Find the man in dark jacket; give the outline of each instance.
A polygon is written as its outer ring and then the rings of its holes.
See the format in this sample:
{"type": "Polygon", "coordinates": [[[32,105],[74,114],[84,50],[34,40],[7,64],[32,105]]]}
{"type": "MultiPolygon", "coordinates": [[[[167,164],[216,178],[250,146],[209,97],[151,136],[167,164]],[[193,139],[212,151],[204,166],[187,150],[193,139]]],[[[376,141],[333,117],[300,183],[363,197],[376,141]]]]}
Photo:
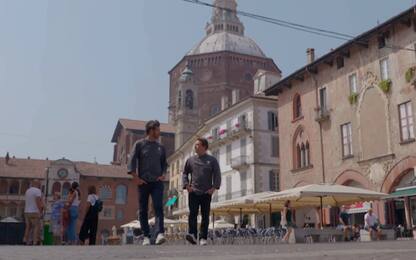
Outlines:
{"type": "Polygon", "coordinates": [[[158,142],[160,135],[160,122],[152,120],[146,123],[146,138],[135,143],[130,155],[128,165],[128,173],[132,174],[138,184],[139,198],[139,219],[141,227],[145,237],[142,245],[150,245],[150,233],[148,219],[148,208],[149,196],[151,196],[154,208],[156,223],[155,223],[156,244],[159,245],[165,242],[164,231],[163,195],[164,190],[164,186],[163,182],[165,178],[164,175],[167,169],[167,165],[165,148],[158,142]]]}
{"type": "Polygon", "coordinates": [[[189,217],[189,233],[186,237],[187,241],[193,244],[197,244],[197,219],[199,208],[201,208],[201,212],[202,218],[200,236],[200,245],[206,245],[207,241],[211,198],[213,193],[220,188],[221,182],[221,173],[217,158],[207,154],[208,146],[208,141],[203,138],[198,138],[195,144],[194,148],[197,155],[189,158],[186,162],[183,174],[183,188],[188,190],[189,198],[189,208],[190,212],[189,217]],[[189,179],[189,175],[191,175],[191,182],[189,179]]]}

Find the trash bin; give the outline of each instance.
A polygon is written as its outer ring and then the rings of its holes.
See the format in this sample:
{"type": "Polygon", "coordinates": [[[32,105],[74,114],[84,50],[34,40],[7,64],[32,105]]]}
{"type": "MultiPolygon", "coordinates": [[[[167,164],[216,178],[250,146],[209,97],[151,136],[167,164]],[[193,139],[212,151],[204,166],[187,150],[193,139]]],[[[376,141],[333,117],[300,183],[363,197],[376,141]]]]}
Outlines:
{"type": "Polygon", "coordinates": [[[51,231],[50,233],[50,225],[49,223],[45,223],[44,226],[43,232],[44,230],[43,236],[44,240],[43,241],[43,245],[53,245],[53,235],[51,231]]]}

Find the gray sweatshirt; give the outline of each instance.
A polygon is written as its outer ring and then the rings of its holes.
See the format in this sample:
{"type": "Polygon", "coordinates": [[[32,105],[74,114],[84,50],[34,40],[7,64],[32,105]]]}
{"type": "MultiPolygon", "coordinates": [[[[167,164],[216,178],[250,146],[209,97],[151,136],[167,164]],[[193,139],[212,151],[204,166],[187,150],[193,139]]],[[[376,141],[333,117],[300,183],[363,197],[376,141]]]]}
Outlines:
{"type": "Polygon", "coordinates": [[[190,184],[196,194],[200,195],[205,194],[208,190],[212,188],[219,189],[221,185],[221,173],[219,165],[217,159],[210,155],[206,154],[200,157],[196,155],[189,158],[186,162],[183,173],[183,188],[186,189],[186,186],[190,184]],[[189,175],[191,176],[189,181],[189,175]]]}
{"type": "Polygon", "coordinates": [[[162,176],[166,172],[168,165],[166,159],[166,155],[165,148],[159,143],[155,141],[150,141],[146,139],[137,141],[134,145],[130,155],[128,165],[128,173],[137,172],[140,178],[147,182],[156,182],[158,177],[162,176]]]}

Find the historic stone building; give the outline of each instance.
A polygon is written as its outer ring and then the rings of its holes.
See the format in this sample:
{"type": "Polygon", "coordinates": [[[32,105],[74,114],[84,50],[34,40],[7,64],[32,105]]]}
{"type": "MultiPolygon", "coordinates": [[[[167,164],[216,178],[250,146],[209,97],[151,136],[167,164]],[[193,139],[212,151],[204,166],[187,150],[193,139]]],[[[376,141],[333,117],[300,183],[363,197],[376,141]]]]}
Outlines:
{"type": "Polygon", "coordinates": [[[387,193],[392,193],[392,199],[386,203],[372,203],[382,222],[393,224],[405,224],[408,228],[416,224],[415,176],[416,158],[416,148],[414,124],[414,115],[416,104],[416,57],[415,53],[416,35],[416,16],[413,7],[408,10],[335,49],[315,60],[313,49],[308,49],[308,63],[267,90],[267,95],[279,95],[278,107],[280,135],[288,138],[280,139],[280,186],[282,190],[307,184],[325,182],[362,187],[387,193]]]}
{"type": "Polygon", "coordinates": [[[86,200],[88,192],[88,186],[93,185],[96,187],[98,195],[103,201],[103,211],[100,213],[97,237],[99,243],[110,234],[113,226],[117,228],[126,223],[137,218],[138,198],[136,185],[131,181],[131,176],[127,175],[125,167],[113,165],[103,165],[94,163],[80,162],[74,162],[67,159],[55,160],[57,161],[32,159],[31,158],[23,159],[5,156],[5,158],[0,158],[0,219],[6,217],[13,217],[19,220],[23,220],[24,208],[24,195],[29,186],[31,181],[36,179],[41,181],[44,201],[46,202],[47,208],[45,219],[49,219],[50,207],[53,200],[53,194],[58,193],[61,195],[62,199],[66,199],[72,182],[76,181],[80,184],[81,200],[80,211],[77,231],[79,232],[80,227],[86,212],[86,200]]]}
{"type": "Polygon", "coordinates": [[[170,72],[169,109],[169,123],[177,128],[177,147],[184,143],[200,124],[221,111],[221,101],[224,97],[228,101],[243,99],[253,94],[253,77],[259,69],[270,71],[280,74],[280,70],[273,61],[265,55],[255,41],[246,36],[244,26],[236,15],[237,5],[236,0],[215,0],[214,4],[218,8],[214,8],[211,19],[205,28],[206,36],[174,66],[170,72]],[[191,72],[193,76],[192,82],[186,81],[186,75],[183,79],[183,72],[191,72]],[[192,105],[192,109],[185,110],[192,105]]]}

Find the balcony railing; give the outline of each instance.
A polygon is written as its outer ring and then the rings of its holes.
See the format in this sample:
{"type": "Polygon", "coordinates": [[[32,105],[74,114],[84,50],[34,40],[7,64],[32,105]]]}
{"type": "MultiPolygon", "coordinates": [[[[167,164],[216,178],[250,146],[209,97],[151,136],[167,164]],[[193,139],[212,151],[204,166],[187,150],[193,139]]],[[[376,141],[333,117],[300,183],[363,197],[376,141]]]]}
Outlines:
{"type": "Polygon", "coordinates": [[[239,157],[232,158],[231,161],[231,168],[237,170],[248,166],[248,157],[246,156],[237,156],[239,157]]]}
{"type": "Polygon", "coordinates": [[[316,115],[315,120],[318,122],[322,122],[330,119],[330,110],[328,108],[324,107],[319,107],[315,109],[316,111],[316,115]]]}

